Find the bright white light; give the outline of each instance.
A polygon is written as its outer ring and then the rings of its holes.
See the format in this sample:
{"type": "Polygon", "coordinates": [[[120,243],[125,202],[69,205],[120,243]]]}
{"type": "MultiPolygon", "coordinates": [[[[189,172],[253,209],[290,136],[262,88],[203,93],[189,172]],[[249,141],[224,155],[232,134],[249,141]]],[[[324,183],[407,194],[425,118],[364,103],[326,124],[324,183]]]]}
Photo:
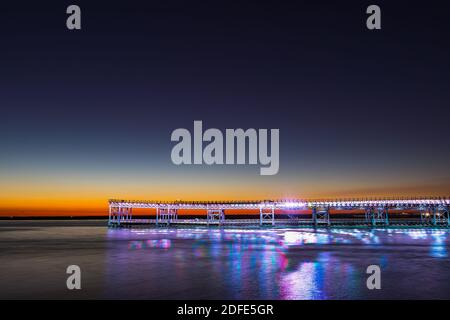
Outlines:
{"type": "Polygon", "coordinates": [[[297,208],[306,207],[307,204],[305,202],[301,202],[287,201],[289,202],[284,202],[280,203],[280,206],[286,208],[297,208]]]}

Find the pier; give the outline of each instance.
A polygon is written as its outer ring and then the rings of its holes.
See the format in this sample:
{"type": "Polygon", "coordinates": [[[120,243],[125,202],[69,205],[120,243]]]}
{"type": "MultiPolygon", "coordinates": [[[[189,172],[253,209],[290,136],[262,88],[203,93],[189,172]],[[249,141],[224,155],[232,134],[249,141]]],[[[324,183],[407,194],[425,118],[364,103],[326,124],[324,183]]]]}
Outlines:
{"type": "Polygon", "coordinates": [[[127,227],[149,225],[161,226],[180,225],[227,226],[290,226],[294,225],[324,227],[344,225],[345,226],[413,226],[450,227],[450,198],[417,198],[415,199],[363,199],[341,200],[283,200],[227,201],[181,201],[123,200],[113,199],[109,200],[109,213],[108,226],[113,227],[127,227]],[[258,214],[259,218],[236,218],[236,215],[244,211],[252,211],[254,217],[258,214]],[[133,209],[147,209],[149,214],[133,216],[133,209]],[[183,216],[189,216],[190,211],[196,211],[195,217],[185,218],[179,214],[180,211],[189,212],[183,216]],[[227,214],[233,218],[227,219],[227,214]]]}

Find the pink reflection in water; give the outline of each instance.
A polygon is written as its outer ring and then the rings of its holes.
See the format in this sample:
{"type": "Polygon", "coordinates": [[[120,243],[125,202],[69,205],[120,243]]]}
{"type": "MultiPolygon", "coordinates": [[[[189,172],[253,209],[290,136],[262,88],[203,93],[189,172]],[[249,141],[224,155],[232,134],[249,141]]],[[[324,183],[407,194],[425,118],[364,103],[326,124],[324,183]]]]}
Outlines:
{"type": "Polygon", "coordinates": [[[170,239],[160,239],[158,240],[145,240],[147,241],[140,240],[130,241],[128,244],[128,249],[134,250],[137,249],[152,248],[156,248],[169,249],[170,248],[172,244],[170,239]]]}

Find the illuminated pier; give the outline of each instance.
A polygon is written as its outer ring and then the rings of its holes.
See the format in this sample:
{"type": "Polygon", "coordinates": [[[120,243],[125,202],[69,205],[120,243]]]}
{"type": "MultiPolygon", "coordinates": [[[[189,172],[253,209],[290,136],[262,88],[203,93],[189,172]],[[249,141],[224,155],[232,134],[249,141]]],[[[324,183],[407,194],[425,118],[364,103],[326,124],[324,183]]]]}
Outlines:
{"type": "Polygon", "coordinates": [[[121,200],[113,199],[109,200],[109,226],[123,227],[127,226],[153,224],[158,226],[179,225],[261,225],[307,225],[320,226],[343,225],[366,225],[373,226],[406,225],[435,226],[450,227],[450,198],[425,198],[407,199],[363,199],[341,200],[318,200],[314,201],[302,200],[272,200],[250,201],[149,201],[121,200]],[[243,211],[252,211],[259,215],[259,219],[226,219],[226,214],[232,215],[243,211]],[[140,214],[134,217],[132,213],[133,209],[149,209],[149,215],[140,214]],[[185,216],[192,212],[196,212],[195,218],[184,219],[178,214],[182,211],[185,216]],[[342,218],[343,214],[351,217],[342,218]],[[198,214],[198,212],[204,212],[203,216],[198,214]]]}

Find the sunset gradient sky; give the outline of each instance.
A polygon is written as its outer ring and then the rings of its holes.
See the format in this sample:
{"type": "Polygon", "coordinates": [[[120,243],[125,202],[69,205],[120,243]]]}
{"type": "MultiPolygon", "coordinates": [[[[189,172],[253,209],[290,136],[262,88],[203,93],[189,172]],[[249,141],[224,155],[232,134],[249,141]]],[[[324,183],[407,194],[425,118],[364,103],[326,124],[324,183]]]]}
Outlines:
{"type": "Polygon", "coordinates": [[[67,3],[35,2],[23,9],[20,4],[2,4],[0,23],[1,50],[0,55],[0,105],[2,117],[0,128],[0,216],[106,214],[108,198],[187,200],[211,199],[318,198],[450,195],[450,128],[449,124],[450,82],[449,5],[444,1],[435,1],[433,5],[416,6],[406,1],[377,1],[382,9],[382,30],[371,32],[365,28],[367,1],[347,1],[343,4],[330,1],[265,2],[195,1],[108,1],[108,6],[84,1],[77,1],[82,10],[82,31],[68,31],[65,25],[67,3]],[[194,120],[202,120],[205,128],[280,128],[280,172],[274,176],[259,176],[259,166],[175,166],[170,160],[171,132],[177,128],[192,129],[194,120]]]}

